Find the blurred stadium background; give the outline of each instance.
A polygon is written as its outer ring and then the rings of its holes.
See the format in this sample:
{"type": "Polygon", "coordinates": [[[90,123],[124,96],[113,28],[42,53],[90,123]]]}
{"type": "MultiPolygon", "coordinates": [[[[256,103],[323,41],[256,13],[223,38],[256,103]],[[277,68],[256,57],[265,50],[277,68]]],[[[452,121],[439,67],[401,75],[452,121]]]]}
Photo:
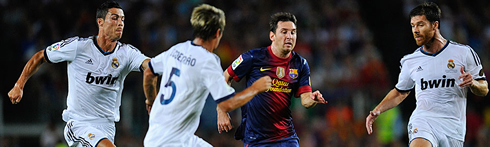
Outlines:
{"type": "MultiPolygon", "coordinates": [[[[119,2],[122,6],[126,16],[124,33],[121,42],[132,44],[149,57],[153,57],[176,43],[192,39],[192,31],[189,24],[190,15],[193,7],[202,3],[207,3],[225,10],[227,23],[219,49],[215,51],[221,58],[224,69],[240,54],[250,49],[270,45],[268,34],[268,22],[271,14],[282,11],[291,12],[297,16],[298,38],[295,50],[308,60],[311,71],[312,88],[320,90],[329,103],[309,109],[302,107],[298,99],[294,99],[291,107],[296,130],[304,147],[336,146],[407,146],[406,123],[415,106],[414,94],[412,94],[398,107],[381,115],[375,125],[375,135],[367,135],[364,125],[367,114],[385,95],[396,84],[399,71],[399,60],[406,54],[413,52],[417,47],[412,37],[409,23],[408,12],[423,1],[419,0],[401,0],[397,1],[385,0],[370,1],[354,0],[283,0],[257,0],[239,1],[217,0],[124,0],[119,2]]],[[[53,146],[66,144],[62,135],[64,124],[61,118],[62,111],[66,106],[67,84],[66,63],[54,64],[44,64],[40,69],[27,83],[21,103],[13,106],[9,100],[7,94],[14,84],[28,59],[36,52],[55,42],[74,36],[86,37],[97,34],[95,15],[96,8],[104,1],[84,0],[65,1],[59,0],[0,0],[0,44],[2,45],[0,62],[5,71],[1,72],[0,99],[0,146],[53,146]]],[[[486,74],[490,73],[490,1],[482,0],[435,0],[442,10],[441,28],[442,34],[445,38],[471,46],[480,56],[486,74]]],[[[117,124],[116,145],[122,147],[141,146],[148,126],[142,87],[142,74],[136,72],[129,75],[126,80],[121,109],[121,121],[117,124]]],[[[467,119],[466,147],[490,145],[490,97],[477,97],[470,94],[468,98],[467,119]]],[[[217,134],[215,104],[209,97],[201,118],[201,124],[196,134],[217,147],[242,146],[241,141],[233,140],[234,128],[231,132],[217,134]]],[[[239,126],[240,112],[236,110],[231,113],[232,120],[235,127],[239,126]]],[[[238,91],[242,91],[244,82],[232,84],[238,91]]]]}

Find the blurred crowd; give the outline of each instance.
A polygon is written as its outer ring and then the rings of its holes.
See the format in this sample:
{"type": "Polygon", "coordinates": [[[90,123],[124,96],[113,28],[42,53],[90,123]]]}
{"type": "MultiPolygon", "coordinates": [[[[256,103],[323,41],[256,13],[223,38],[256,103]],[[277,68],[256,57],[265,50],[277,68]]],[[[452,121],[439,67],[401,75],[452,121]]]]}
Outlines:
{"type": "MultiPolygon", "coordinates": [[[[295,14],[298,20],[298,39],[294,50],[308,60],[311,72],[312,88],[320,90],[329,103],[308,109],[301,106],[299,99],[293,99],[292,107],[294,124],[302,146],[308,147],[323,146],[407,146],[406,123],[415,106],[413,93],[399,106],[381,115],[376,122],[374,135],[367,135],[365,127],[365,118],[371,109],[375,107],[396,84],[399,71],[399,61],[403,55],[414,51],[416,46],[411,35],[408,14],[410,10],[423,1],[415,0],[405,0],[398,2],[381,1],[375,8],[362,4],[369,3],[355,0],[301,0],[268,1],[256,0],[240,1],[218,0],[125,0],[120,2],[126,16],[124,33],[121,42],[132,44],[149,57],[153,57],[166,50],[173,45],[193,38],[189,20],[192,8],[202,3],[208,3],[225,11],[227,20],[224,35],[219,47],[215,52],[221,59],[222,67],[226,68],[242,53],[251,49],[270,45],[268,20],[274,12],[286,11],[295,14]],[[383,32],[391,35],[379,35],[384,28],[379,28],[391,24],[402,24],[394,27],[399,32],[383,32]],[[398,45],[385,40],[404,36],[404,44],[398,45]],[[368,14],[372,9],[382,9],[383,14],[368,14]],[[399,19],[389,18],[391,11],[397,11],[399,19]],[[385,44],[394,44],[387,48],[385,44]],[[388,54],[396,51],[400,54],[388,54]],[[403,20],[393,23],[392,20],[403,20]]],[[[0,146],[19,146],[64,144],[62,133],[64,123],[61,119],[61,112],[66,106],[67,85],[66,70],[66,63],[43,65],[38,73],[32,77],[25,87],[23,101],[17,105],[11,105],[7,97],[8,92],[18,78],[23,67],[33,54],[53,43],[74,36],[87,37],[97,34],[95,15],[96,8],[104,1],[90,0],[86,1],[38,0],[17,1],[11,0],[0,0],[1,42],[3,47],[0,61],[7,71],[2,72],[0,90],[3,100],[3,124],[45,124],[47,130],[34,136],[6,135],[16,133],[2,132],[0,146]],[[25,138],[32,138],[26,143],[25,138]]],[[[490,73],[490,2],[482,0],[473,1],[453,0],[451,1],[434,1],[442,8],[441,33],[445,38],[464,44],[469,44],[479,54],[486,73],[490,73]]],[[[146,132],[148,116],[145,107],[141,73],[132,73],[127,77],[123,94],[121,110],[121,122],[117,123],[116,146],[142,146],[142,141],[146,132]]],[[[468,98],[466,146],[488,146],[490,142],[490,102],[487,97],[477,97],[470,94],[468,98]]],[[[242,146],[242,142],[233,139],[234,129],[230,132],[218,134],[216,126],[216,104],[209,98],[201,117],[201,124],[196,134],[215,146],[242,146]]],[[[230,113],[234,127],[239,126],[240,110],[230,113]]],[[[232,83],[238,92],[243,89],[244,82],[232,83]]]]}

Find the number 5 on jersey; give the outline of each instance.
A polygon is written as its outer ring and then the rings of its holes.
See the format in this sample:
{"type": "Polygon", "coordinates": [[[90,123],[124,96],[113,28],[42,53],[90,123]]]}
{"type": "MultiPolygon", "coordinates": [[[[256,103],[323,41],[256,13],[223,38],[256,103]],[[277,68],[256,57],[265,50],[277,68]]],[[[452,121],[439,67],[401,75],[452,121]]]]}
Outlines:
{"type": "Polygon", "coordinates": [[[166,88],[171,85],[172,91],[170,98],[166,100],[164,98],[164,94],[161,95],[160,100],[162,105],[164,105],[168,104],[174,99],[176,90],[176,86],[174,82],[171,80],[173,75],[177,75],[175,76],[180,77],[180,70],[174,67],[173,67],[167,82],[164,87],[166,88]]]}

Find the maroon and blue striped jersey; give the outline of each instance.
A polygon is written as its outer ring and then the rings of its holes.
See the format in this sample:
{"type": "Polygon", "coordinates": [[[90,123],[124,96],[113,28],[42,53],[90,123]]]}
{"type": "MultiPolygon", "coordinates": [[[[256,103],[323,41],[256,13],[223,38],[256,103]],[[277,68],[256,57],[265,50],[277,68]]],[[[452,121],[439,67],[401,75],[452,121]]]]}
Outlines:
{"type": "Polygon", "coordinates": [[[264,143],[293,138],[297,138],[293,125],[290,107],[292,96],[300,97],[300,94],[312,91],[310,81],[310,71],[307,61],[293,50],[289,58],[283,59],[279,58],[273,54],[270,46],[261,48],[253,49],[239,56],[227,69],[229,75],[237,82],[246,77],[246,87],[251,86],[255,81],[264,76],[270,76],[272,80],[272,87],[265,92],[258,94],[246,104],[241,107],[242,115],[242,120],[240,126],[235,134],[235,139],[241,139],[248,144],[264,143]]]}

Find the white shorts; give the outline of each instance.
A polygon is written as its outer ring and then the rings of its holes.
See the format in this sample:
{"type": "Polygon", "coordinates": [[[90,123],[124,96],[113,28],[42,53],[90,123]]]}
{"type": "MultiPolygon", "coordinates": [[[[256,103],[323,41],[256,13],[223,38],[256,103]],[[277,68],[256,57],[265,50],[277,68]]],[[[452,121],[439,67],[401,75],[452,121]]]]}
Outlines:
{"type": "Polygon", "coordinates": [[[115,124],[113,123],[92,123],[82,122],[70,120],[65,127],[64,131],[64,135],[65,139],[70,147],[95,147],[102,139],[106,138],[110,140],[110,141],[114,143],[115,129],[115,124]]]}
{"type": "Polygon", "coordinates": [[[192,134],[192,135],[181,136],[180,138],[176,136],[170,140],[164,139],[157,137],[155,138],[151,137],[151,135],[147,134],[144,140],[144,146],[151,146],[149,147],[156,146],[175,147],[213,147],[213,146],[201,138],[197,136],[192,134]]]}
{"type": "Polygon", "coordinates": [[[420,118],[416,118],[412,120],[411,119],[407,127],[408,131],[409,141],[409,145],[414,139],[421,138],[428,140],[432,145],[434,147],[463,147],[464,141],[459,140],[438,131],[431,126],[432,125],[438,125],[436,124],[432,124],[427,121],[427,120],[420,118]]]}
{"type": "Polygon", "coordinates": [[[213,146],[201,138],[195,135],[193,135],[189,140],[188,144],[189,146],[200,147],[211,147],[213,146]]]}

